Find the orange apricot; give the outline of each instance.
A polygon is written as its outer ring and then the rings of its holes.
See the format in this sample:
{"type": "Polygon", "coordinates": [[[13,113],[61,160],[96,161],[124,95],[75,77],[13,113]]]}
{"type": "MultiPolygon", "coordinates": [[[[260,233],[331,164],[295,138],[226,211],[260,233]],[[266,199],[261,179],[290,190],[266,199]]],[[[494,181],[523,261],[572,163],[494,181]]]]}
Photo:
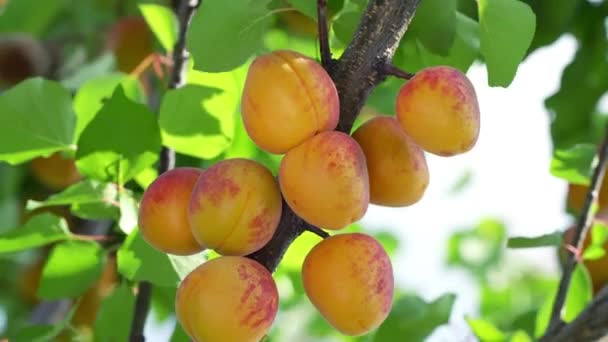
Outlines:
{"type": "Polygon", "coordinates": [[[281,154],[298,145],[319,132],[333,130],[337,126],[339,114],[339,100],[335,85],[326,71],[313,59],[293,51],[280,50],[257,57],[249,68],[242,96],[242,118],[247,133],[260,148],[270,153],[281,154]]]}
{"type": "Polygon", "coordinates": [[[61,153],[57,152],[47,157],[38,157],[32,160],[30,164],[30,169],[35,179],[44,186],[52,190],[62,190],[82,179],[82,176],[76,167],[75,160],[70,158],[65,158],[61,153]]]}
{"type": "Polygon", "coordinates": [[[396,104],[396,112],[397,118],[405,132],[420,146],[428,152],[442,156],[450,156],[460,154],[471,150],[478,139],[480,122],[480,112],[475,90],[472,84],[465,74],[454,68],[445,66],[428,67],[420,71],[401,88],[398,94],[396,104]]]}
{"type": "Polygon", "coordinates": [[[361,219],[367,210],[369,202],[369,180],[365,157],[361,148],[355,140],[347,134],[335,131],[331,131],[318,134],[286,153],[281,162],[279,172],[279,182],[284,198],[287,203],[296,214],[309,223],[327,229],[337,230],[361,219]]]}
{"type": "Polygon", "coordinates": [[[395,118],[387,116],[379,116],[367,121],[356,130],[352,136],[360,145],[365,155],[369,175],[370,189],[370,203],[395,207],[411,205],[419,201],[422,197],[427,187],[429,180],[429,174],[424,151],[412,141],[410,137],[403,131],[395,118]]]}
{"type": "Polygon", "coordinates": [[[193,191],[188,210],[188,215],[193,234],[200,243],[223,255],[245,255],[256,251],[263,247],[271,238],[278,227],[282,206],[281,196],[276,181],[269,170],[257,162],[248,159],[237,158],[220,161],[206,170],[197,183],[193,191]]]}
{"type": "Polygon", "coordinates": [[[204,263],[192,271],[182,282],[177,291],[175,304],[177,319],[189,336],[196,341],[231,342],[235,341],[244,342],[259,342],[270,328],[276,316],[278,308],[278,290],[270,272],[256,261],[244,257],[234,256],[222,256],[204,263]]]}
{"type": "Polygon", "coordinates": [[[128,73],[132,72],[144,59],[154,52],[154,36],[147,23],[143,17],[135,16],[122,18],[109,29],[106,40],[106,47],[114,53],[118,69],[123,72],[128,73]]]}
{"type": "Polygon", "coordinates": [[[180,167],[161,174],[146,190],[141,200],[138,222],[141,235],[151,246],[164,253],[179,255],[190,255],[201,251],[205,248],[198,243],[192,233],[188,220],[187,210],[193,189],[203,170],[189,167],[180,167]]]}
{"type": "Polygon", "coordinates": [[[335,235],[325,239],[314,247],[308,254],[305,259],[302,270],[303,285],[308,298],[326,320],[341,333],[352,336],[363,335],[376,328],[387,318],[392,306],[394,287],[393,269],[389,257],[380,243],[370,236],[359,233],[335,235]]]}

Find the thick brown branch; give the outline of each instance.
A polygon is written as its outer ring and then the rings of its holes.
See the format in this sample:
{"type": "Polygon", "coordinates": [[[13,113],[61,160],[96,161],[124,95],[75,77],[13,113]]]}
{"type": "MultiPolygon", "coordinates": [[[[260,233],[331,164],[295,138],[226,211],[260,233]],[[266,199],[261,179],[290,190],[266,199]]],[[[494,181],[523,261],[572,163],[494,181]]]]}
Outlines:
{"type": "MultiPolygon", "coordinates": [[[[576,250],[582,250],[585,239],[592,223],[593,217],[592,208],[597,199],[600,187],[604,177],[608,160],[608,128],[607,126],[605,134],[597,155],[597,164],[594,170],[589,188],[582,211],[578,221],[573,239],[570,243],[572,246],[576,246],[576,250]]],[[[548,330],[551,331],[559,328],[562,324],[561,313],[566,297],[570,283],[572,273],[577,263],[577,261],[574,253],[569,253],[556,296],[552,310],[550,323],[548,330]]]]}
{"type": "Polygon", "coordinates": [[[556,329],[550,330],[546,335],[541,338],[541,341],[561,342],[572,341],[582,342],[593,341],[598,341],[599,339],[608,335],[608,286],[599,292],[593,300],[577,318],[568,324],[559,324],[556,329]]]}
{"type": "MultiPolygon", "coordinates": [[[[371,91],[385,78],[384,73],[376,67],[382,63],[391,64],[394,53],[414,14],[416,8],[420,0],[371,0],[366,10],[362,16],[362,20],[351,42],[340,59],[330,65],[329,70],[339,93],[341,111],[338,131],[349,132],[355,119],[359,113],[371,91]]],[[[248,256],[253,259],[258,261],[271,271],[275,270],[290,244],[301,234],[307,230],[314,231],[320,229],[308,224],[296,215],[284,201],[283,213],[277,231],[269,243],[260,250],[248,256]]]]}
{"type": "MultiPolygon", "coordinates": [[[[181,0],[178,5],[176,13],[178,18],[179,24],[178,38],[173,50],[173,66],[168,85],[169,89],[176,89],[185,85],[185,78],[187,62],[189,57],[189,53],[186,49],[186,36],[191,19],[196,9],[200,5],[200,0],[181,0]]],[[[145,337],[143,333],[147,316],[149,311],[151,298],[153,287],[151,283],[143,281],[138,285],[138,292],[135,304],[129,339],[132,342],[138,342],[145,341],[145,337]]],[[[159,156],[158,173],[161,174],[174,168],[175,166],[175,152],[170,148],[163,146],[159,156]]]]}

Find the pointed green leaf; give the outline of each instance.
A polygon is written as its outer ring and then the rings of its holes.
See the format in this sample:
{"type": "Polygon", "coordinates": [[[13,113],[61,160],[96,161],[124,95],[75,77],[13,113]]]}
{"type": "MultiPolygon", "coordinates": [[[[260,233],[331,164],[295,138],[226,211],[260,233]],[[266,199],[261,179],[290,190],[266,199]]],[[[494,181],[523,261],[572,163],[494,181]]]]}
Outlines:
{"type": "Polygon", "coordinates": [[[262,38],[266,29],[273,20],[267,7],[269,0],[204,0],[193,17],[187,37],[187,46],[192,55],[196,70],[215,72],[228,71],[246,62],[250,56],[262,48],[262,38]],[[230,44],[225,43],[230,40],[230,44]]]}
{"type": "Polygon", "coordinates": [[[288,3],[295,9],[304,14],[308,17],[316,21],[317,21],[317,1],[303,0],[287,0],[288,3]]]}
{"type": "Polygon", "coordinates": [[[457,0],[424,0],[419,5],[412,20],[410,28],[416,35],[421,43],[432,53],[444,56],[448,54],[454,42],[456,33],[456,18],[457,0]]]}
{"type": "Polygon", "coordinates": [[[576,265],[576,266],[572,274],[568,291],[562,312],[562,318],[566,323],[573,321],[592,299],[593,294],[591,278],[587,269],[580,263],[576,265]]]}
{"type": "Polygon", "coordinates": [[[0,161],[6,161],[12,164],[22,163],[38,156],[48,155],[57,151],[73,149],[74,117],[70,93],[58,83],[40,78],[33,78],[22,82],[0,95],[0,161]]]}
{"type": "Polygon", "coordinates": [[[508,239],[507,244],[507,248],[531,248],[535,247],[556,246],[560,246],[562,243],[563,235],[560,231],[552,233],[534,237],[513,237],[508,239]]]}
{"type": "Polygon", "coordinates": [[[116,288],[110,296],[104,299],[100,307],[97,319],[95,323],[95,341],[129,341],[130,326],[133,318],[133,312],[135,304],[135,298],[130,288],[126,283],[123,283],[116,288]]]}
{"type": "Polygon", "coordinates": [[[67,241],[55,246],[51,252],[43,270],[38,293],[39,298],[52,300],[56,299],[77,297],[85,292],[100,276],[107,257],[98,243],[90,241],[67,241]]]}
{"type": "Polygon", "coordinates": [[[597,147],[592,144],[578,144],[567,149],[558,149],[554,151],[553,158],[551,162],[550,171],[553,176],[566,180],[571,183],[588,185],[590,181],[592,170],[592,164],[595,158],[597,147]]]}
{"type": "Polygon", "coordinates": [[[161,147],[160,130],[155,115],[145,106],[133,102],[126,97],[122,87],[118,87],[111,98],[106,102],[101,110],[85,128],[78,142],[78,149],[76,154],[77,166],[81,172],[97,180],[114,181],[122,184],[135,176],[157,161],[161,147]]]}
{"type": "Polygon", "coordinates": [[[188,256],[183,256],[169,255],[169,259],[174,269],[179,276],[180,280],[182,280],[190,273],[196,268],[202,264],[207,261],[207,250],[202,252],[188,256]]]}
{"type": "Polygon", "coordinates": [[[169,8],[165,6],[154,4],[140,4],[139,8],[146,21],[165,51],[172,51],[174,47],[177,37],[178,24],[177,19],[173,11],[169,8]]]}
{"type": "Polygon", "coordinates": [[[514,78],[520,63],[525,56],[534,36],[536,19],[532,9],[526,4],[518,0],[478,0],[481,44],[481,52],[485,59],[488,70],[488,82],[490,86],[508,86],[514,78]]]}
{"type": "Polygon", "coordinates": [[[43,213],[32,217],[23,227],[16,228],[0,235],[0,253],[10,253],[38,247],[69,238],[70,234],[66,221],[64,219],[49,213],[43,213]]]}
{"type": "Polygon", "coordinates": [[[84,180],[71,186],[59,193],[49,196],[45,201],[39,202],[31,200],[27,201],[26,208],[29,210],[33,210],[38,208],[59,205],[69,205],[95,203],[111,203],[116,200],[118,192],[117,185],[110,183],[104,183],[93,180],[84,180]]]}
{"type": "Polygon", "coordinates": [[[477,338],[481,341],[486,342],[496,342],[507,341],[507,336],[500,330],[494,325],[490,322],[482,319],[478,319],[466,318],[468,324],[477,338]]]}

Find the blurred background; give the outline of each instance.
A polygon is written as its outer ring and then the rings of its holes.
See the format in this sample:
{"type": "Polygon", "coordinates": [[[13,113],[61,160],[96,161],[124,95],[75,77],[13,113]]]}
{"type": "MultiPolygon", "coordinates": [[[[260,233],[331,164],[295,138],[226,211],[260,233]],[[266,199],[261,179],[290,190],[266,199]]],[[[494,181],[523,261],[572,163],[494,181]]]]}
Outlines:
{"type": "MultiPolygon", "coordinates": [[[[564,231],[572,226],[582,203],[565,177],[558,178],[552,167],[558,151],[565,151],[578,144],[595,145],[600,137],[608,108],[608,78],[606,2],[594,0],[528,1],[537,17],[535,36],[526,56],[509,87],[489,87],[488,70],[479,51],[479,36],[459,36],[466,27],[478,30],[476,1],[457,2],[457,42],[463,43],[441,56],[426,45],[419,30],[425,23],[413,23],[394,60],[399,67],[414,72],[431,65],[448,64],[465,71],[475,87],[481,110],[481,132],[475,148],[466,154],[447,158],[426,154],[431,179],[422,201],[404,209],[371,206],[363,219],[345,231],[366,231],[377,237],[391,254],[398,289],[397,300],[388,322],[375,334],[351,339],[338,334],[319,316],[305,296],[299,278],[299,268],[306,253],[319,239],[306,233],[291,247],[275,276],[281,295],[281,310],[268,340],[297,342],[348,341],[398,341],[476,341],[466,318],[482,319],[503,331],[524,331],[532,337],[543,325],[540,314],[559,281],[560,263],[556,246],[509,250],[506,246],[508,237],[532,237],[564,231]]],[[[82,101],[102,100],[118,83],[127,84],[135,99],[157,109],[168,69],[159,28],[153,25],[170,17],[171,1],[59,1],[38,11],[28,11],[40,4],[32,0],[0,0],[0,95],[28,78],[39,76],[58,81],[82,101]],[[151,9],[146,17],[142,4],[164,7],[165,11],[151,9]],[[112,81],[108,75],[122,75],[112,81]]],[[[69,153],[37,158],[17,165],[0,164],[0,242],[41,211],[25,210],[27,200],[42,201],[83,179],[69,153]]],[[[50,246],[17,253],[0,253],[0,337],[11,336],[28,322],[57,323],[61,315],[39,315],[41,303],[49,303],[40,297],[39,286],[50,246]]],[[[238,112],[238,100],[247,64],[218,75],[189,70],[189,83],[212,85],[219,81],[231,102],[218,103],[226,118],[221,121],[230,142],[205,158],[180,152],[177,165],[207,166],[223,158],[242,157],[256,159],[276,172],[280,157],[268,155],[256,148],[243,131],[238,112]]],[[[101,309],[112,298],[115,284],[130,282],[116,271],[113,246],[102,278],[80,298],[80,306],[60,337],[66,340],[90,340],[95,332],[113,327],[109,311],[101,309]]],[[[272,1],[275,11],[263,39],[263,50],[290,48],[318,58],[315,23],[285,1],[272,1]]],[[[46,209],[65,218],[71,230],[83,235],[111,231],[124,238],[124,232],[110,222],[120,216],[113,209],[99,205],[82,206],[54,206],[46,209]]],[[[173,317],[174,288],[157,287],[146,332],[149,341],[182,341],[186,338],[173,317]]],[[[355,25],[366,1],[330,1],[333,53],[337,57],[349,41],[348,27],[355,25]]],[[[404,81],[391,78],[372,94],[360,121],[380,114],[393,115],[394,96],[404,81]]],[[[139,194],[155,176],[153,170],[138,177],[128,186],[139,194]]],[[[75,101],[76,112],[88,106],[75,101]]],[[[59,312],[64,312],[71,305],[69,300],[59,312]]]]}

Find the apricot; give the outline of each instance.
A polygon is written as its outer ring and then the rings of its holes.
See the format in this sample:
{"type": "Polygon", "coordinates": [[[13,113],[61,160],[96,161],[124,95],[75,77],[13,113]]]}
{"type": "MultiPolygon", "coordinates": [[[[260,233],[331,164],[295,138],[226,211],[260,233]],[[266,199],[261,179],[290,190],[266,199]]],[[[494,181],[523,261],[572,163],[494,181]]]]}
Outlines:
{"type": "Polygon", "coordinates": [[[396,116],[405,132],[420,146],[428,152],[442,156],[450,156],[460,154],[471,150],[478,139],[480,122],[480,111],[474,87],[465,74],[454,68],[445,66],[428,67],[420,71],[401,88],[398,94],[396,104],[396,116]]]}
{"type": "Polygon", "coordinates": [[[363,335],[378,327],[387,317],[392,307],[394,284],[392,265],[386,252],[380,243],[370,236],[359,233],[335,235],[325,239],[314,247],[305,258],[302,270],[303,285],[308,298],[326,320],[341,333],[352,336],[363,335]]]}
{"type": "Polygon", "coordinates": [[[242,96],[242,118],[247,133],[260,148],[271,153],[282,154],[320,132],[334,130],[338,124],[339,110],[338,94],[334,83],[324,68],[313,59],[293,51],[279,50],[256,58],[249,68],[242,96]]]}
{"type": "Polygon", "coordinates": [[[41,76],[46,76],[49,72],[53,63],[52,56],[42,42],[30,35],[21,33],[13,33],[15,34],[0,35],[0,88],[14,85],[30,77],[41,76]]]}
{"type": "Polygon", "coordinates": [[[201,265],[192,271],[182,282],[177,291],[175,304],[177,319],[189,336],[196,341],[231,342],[235,341],[244,342],[259,342],[270,328],[276,316],[278,308],[278,290],[270,272],[257,262],[248,258],[237,256],[220,256],[201,265]]]}
{"type": "Polygon", "coordinates": [[[106,39],[106,48],[113,51],[118,69],[123,72],[128,73],[132,72],[143,60],[154,52],[154,38],[153,34],[144,18],[139,16],[123,17],[109,29],[106,39]]]}
{"type": "MultiPolygon", "coordinates": [[[[608,254],[606,254],[598,259],[590,260],[584,260],[584,264],[589,272],[592,281],[593,291],[595,293],[599,292],[604,286],[608,285],[608,254]]],[[[564,244],[572,245],[574,235],[576,226],[572,226],[565,231],[563,240],[564,244]]],[[[601,220],[604,224],[608,224],[608,212],[602,212],[595,219],[596,222],[601,220]]],[[[560,249],[560,260],[563,264],[567,258],[567,253],[568,253],[563,245],[560,249]]],[[[583,244],[583,251],[587,249],[591,243],[591,232],[589,232],[583,244]]],[[[608,240],[603,246],[604,250],[608,253],[608,240]]]]}
{"type": "Polygon", "coordinates": [[[161,174],[145,191],[141,200],[138,220],[139,228],[143,238],[152,246],[161,252],[179,255],[190,255],[201,251],[205,248],[197,242],[191,230],[188,220],[188,206],[192,193],[197,181],[204,170],[188,167],[180,167],[161,174]]]}
{"type": "Polygon", "coordinates": [[[365,156],[361,148],[355,140],[347,134],[335,131],[320,133],[287,152],[281,162],[279,172],[279,184],[285,200],[295,213],[309,223],[326,229],[337,230],[341,229],[363,217],[367,210],[369,202],[369,180],[365,156]]]}
{"type": "Polygon", "coordinates": [[[360,145],[365,155],[369,175],[370,195],[370,203],[395,207],[411,205],[419,201],[422,197],[427,187],[429,180],[429,174],[424,151],[412,141],[410,137],[403,131],[395,118],[386,116],[379,116],[367,121],[356,130],[352,136],[360,145]]]}
{"type": "Polygon", "coordinates": [[[47,157],[38,157],[32,160],[30,164],[30,169],[34,177],[38,182],[51,190],[57,191],[62,190],[82,179],[82,177],[77,168],[74,159],[64,157],[61,153],[57,152],[47,157]]]}
{"type": "Polygon", "coordinates": [[[202,244],[223,255],[245,255],[256,251],[263,247],[272,237],[278,225],[282,208],[282,201],[278,186],[270,171],[262,165],[252,160],[237,158],[220,161],[205,171],[194,188],[188,208],[188,215],[191,228],[195,238],[202,244]]]}
{"type": "MultiPolygon", "coordinates": [[[[580,213],[584,205],[589,187],[585,185],[576,184],[568,183],[567,204],[567,209],[572,211],[576,214],[580,213]]],[[[601,211],[608,208],[608,182],[604,181],[601,185],[597,198],[596,202],[600,208],[597,208],[601,211]]]]}

